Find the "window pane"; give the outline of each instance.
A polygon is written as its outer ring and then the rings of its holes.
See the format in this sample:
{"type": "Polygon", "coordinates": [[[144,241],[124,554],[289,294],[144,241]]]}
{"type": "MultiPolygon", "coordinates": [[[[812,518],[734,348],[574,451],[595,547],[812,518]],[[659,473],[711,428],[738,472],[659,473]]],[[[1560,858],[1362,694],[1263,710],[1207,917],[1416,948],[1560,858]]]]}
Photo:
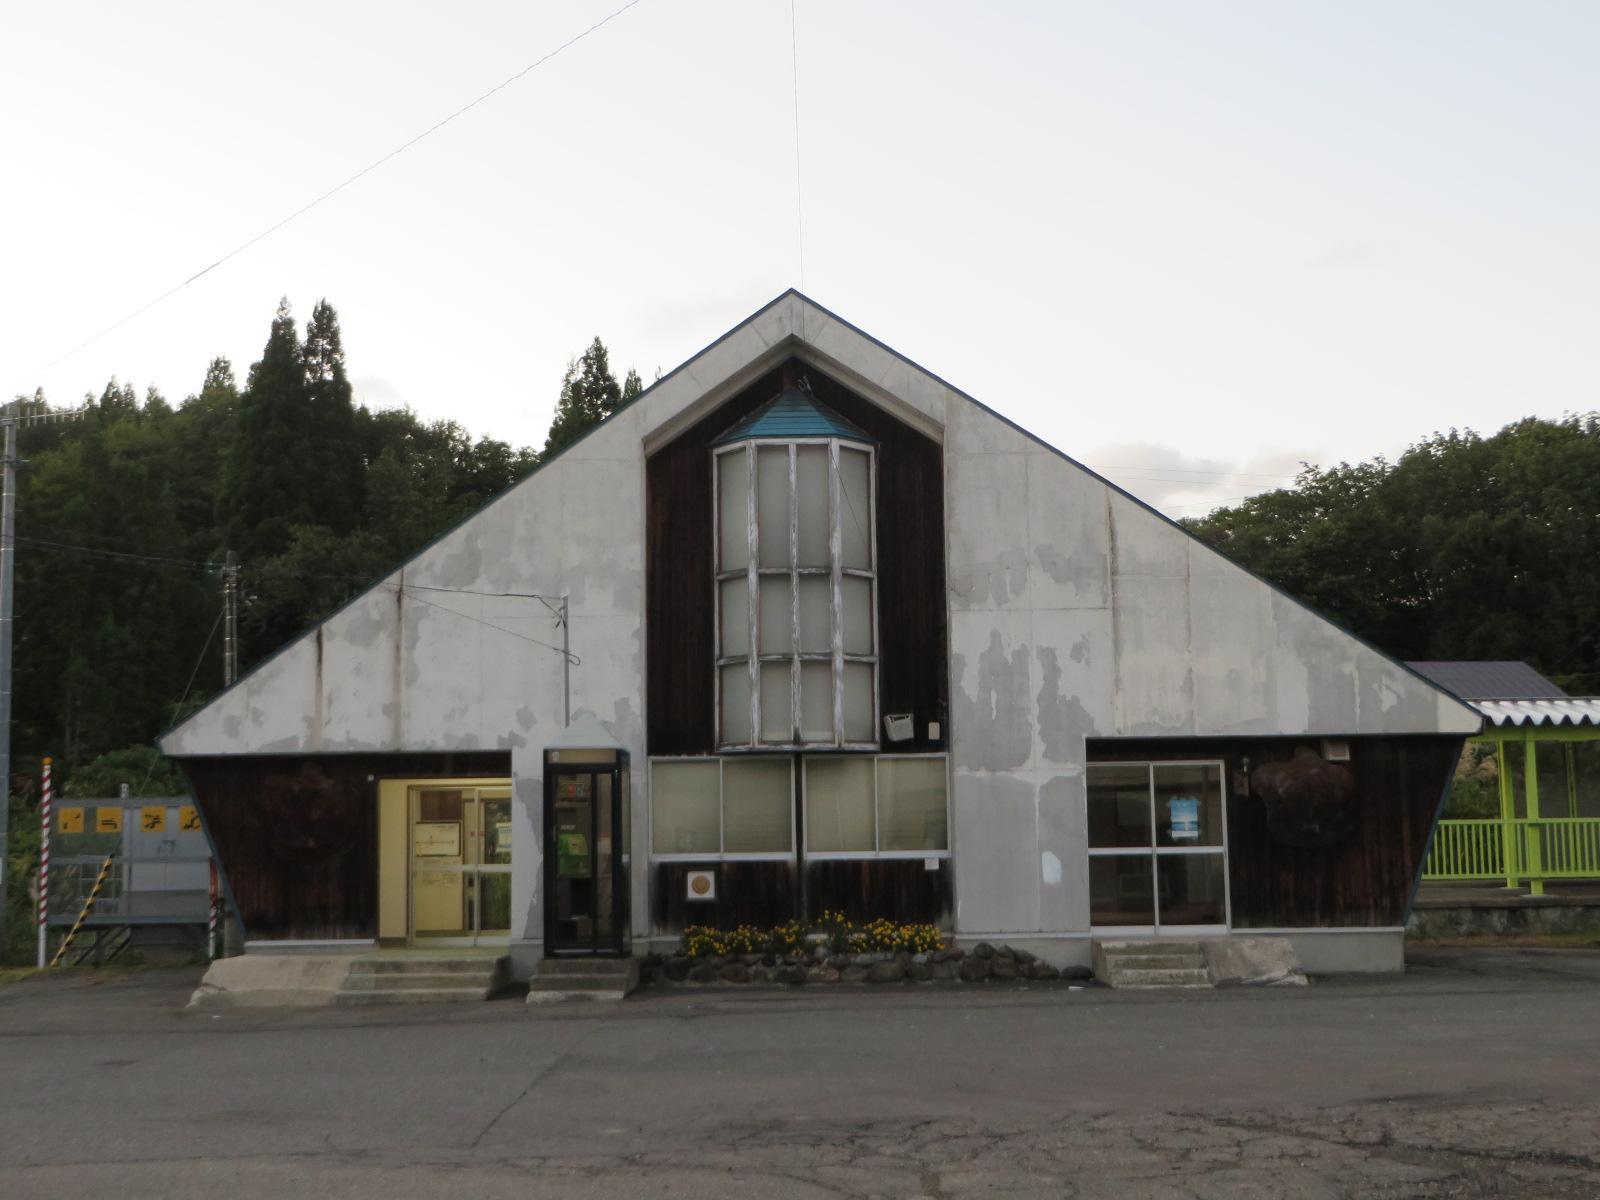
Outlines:
{"type": "Polygon", "coordinates": [[[745,569],[749,561],[748,539],[748,485],[746,455],[742,449],[718,455],[719,570],[725,571],[745,569]]]}
{"type": "Polygon", "coordinates": [[[760,610],[758,636],[759,652],[763,655],[779,654],[792,655],[793,649],[792,576],[761,576],[758,581],[760,610]]]}
{"type": "Polygon", "coordinates": [[[1091,765],[1087,769],[1087,811],[1089,846],[1095,849],[1151,845],[1149,774],[1147,766],[1091,765]]]}
{"type": "Polygon", "coordinates": [[[826,567],[830,565],[828,454],[827,447],[818,445],[797,446],[798,552],[798,565],[802,567],[826,567]]]}
{"type": "Polygon", "coordinates": [[[801,662],[802,710],[802,741],[834,743],[833,717],[832,672],[830,663],[822,662],[801,662]]]}
{"type": "Polygon", "coordinates": [[[846,654],[871,655],[873,651],[872,608],[872,581],[852,576],[845,576],[841,578],[842,598],[843,649],[846,654]]]}
{"type": "Polygon", "coordinates": [[[945,762],[941,759],[903,759],[887,758],[878,760],[878,820],[880,848],[884,850],[947,850],[948,844],[945,762]]]}
{"type": "Polygon", "coordinates": [[[651,766],[651,811],[652,849],[654,853],[698,853],[715,854],[719,852],[719,768],[716,762],[657,763],[651,766]]]}
{"type": "Polygon", "coordinates": [[[788,744],[794,740],[793,720],[791,712],[791,673],[790,662],[777,663],[762,663],[760,669],[761,693],[761,741],[769,743],[788,744]]]}
{"type": "Polygon", "coordinates": [[[876,742],[873,667],[869,664],[846,662],[843,666],[843,694],[844,739],[856,742],[876,742]]]}
{"type": "Polygon", "coordinates": [[[778,447],[759,447],[757,451],[758,463],[758,491],[759,566],[785,567],[790,564],[790,528],[788,462],[788,449],[787,445],[778,447]]]}
{"type": "Polygon", "coordinates": [[[787,852],[791,850],[792,806],[789,760],[749,760],[724,764],[723,786],[724,852],[732,853],[787,852]]]}
{"type": "Polygon", "coordinates": [[[850,568],[871,569],[871,512],[869,480],[868,454],[862,451],[840,448],[840,518],[842,549],[842,565],[850,568]]]}
{"type": "Polygon", "coordinates": [[[1162,927],[1188,925],[1221,925],[1225,923],[1223,888],[1223,858],[1221,854],[1158,855],[1156,873],[1159,889],[1159,920],[1162,927]]]}
{"type": "Polygon", "coordinates": [[[808,850],[821,853],[848,851],[871,851],[875,849],[873,806],[873,761],[869,758],[809,758],[805,760],[805,795],[808,850]]]}
{"type": "Polygon", "coordinates": [[[747,576],[723,581],[719,586],[721,601],[719,616],[721,647],[721,655],[725,657],[748,655],[749,642],[748,619],[748,583],[747,576]]]}
{"type": "Polygon", "coordinates": [[[1155,764],[1152,769],[1154,778],[1156,830],[1160,846],[1223,846],[1221,775],[1216,765],[1169,765],[1155,764]]]}
{"type": "Polygon", "coordinates": [[[1128,856],[1091,856],[1089,860],[1091,919],[1091,926],[1150,926],[1154,924],[1154,900],[1152,886],[1152,864],[1150,855],[1128,856]]]}
{"type": "Polygon", "coordinates": [[[824,576],[799,576],[798,581],[799,593],[800,647],[801,653],[831,653],[831,580],[824,576]]]}
{"type": "Polygon", "coordinates": [[[747,663],[739,663],[721,668],[720,679],[721,719],[721,743],[725,745],[748,745],[751,740],[750,707],[750,687],[747,663]]]}

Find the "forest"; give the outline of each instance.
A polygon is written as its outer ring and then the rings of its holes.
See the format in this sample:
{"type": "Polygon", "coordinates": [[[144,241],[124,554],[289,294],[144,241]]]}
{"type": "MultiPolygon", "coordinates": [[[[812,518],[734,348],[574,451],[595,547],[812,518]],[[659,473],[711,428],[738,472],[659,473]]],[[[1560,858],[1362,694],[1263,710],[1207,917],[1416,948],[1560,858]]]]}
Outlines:
{"type": "MultiPolygon", "coordinates": [[[[555,416],[543,447],[518,447],[401,409],[372,410],[353,401],[336,311],[325,299],[313,307],[302,334],[286,300],[273,317],[260,358],[240,381],[227,359],[211,360],[196,391],[179,402],[114,380],[79,404],[54,405],[42,394],[17,398],[23,413],[79,411],[77,416],[25,425],[20,440],[8,917],[14,933],[28,921],[25,887],[37,852],[38,764],[49,753],[67,795],[105,795],[127,782],[136,796],[173,794],[182,783],[151,746],[156,735],[219,691],[222,678],[222,566],[228,550],[240,556],[240,670],[270,654],[643,390],[637,371],[618,381],[599,337],[572,360],[559,384],[555,416]]],[[[1523,658],[1575,694],[1600,692],[1600,415],[1523,419],[1488,436],[1454,429],[1419,441],[1396,459],[1305,468],[1293,484],[1185,523],[1190,532],[1400,659],[1523,658]]]]}

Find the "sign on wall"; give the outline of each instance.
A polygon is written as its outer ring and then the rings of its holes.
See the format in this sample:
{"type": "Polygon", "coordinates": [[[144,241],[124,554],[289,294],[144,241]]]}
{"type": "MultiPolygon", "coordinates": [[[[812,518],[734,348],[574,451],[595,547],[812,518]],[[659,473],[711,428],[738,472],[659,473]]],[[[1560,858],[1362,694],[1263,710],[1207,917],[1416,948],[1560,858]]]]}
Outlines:
{"type": "Polygon", "coordinates": [[[1195,797],[1176,797],[1168,800],[1170,831],[1170,836],[1173,841],[1198,841],[1200,837],[1199,799],[1195,797]]]}
{"type": "Polygon", "coordinates": [[[436,821],[432,822],[417,822],[414,826],[414,856],[419,857],[459,857],[461,853],[461,826],[459,821],[436,821]]]}
{"type": "Polygon", "coordinates": [[[95,812],[95,833],[120,833],[122,829],[122,807],[96,807],[95,812]]]}
{"type": "Polygon", "coordinates": [[[687,899],[691,901],[711,901],[716,899],[716,872],[705,870],[695,870],[687,872],[686,879],[687,899]]]}
{"type": "Polygon", "coordinates": [[[141,810],[140,823],[140,829],[145,832],[165,832],[167,823],[167,811],[165,806],[143,806],[141,810]]]}
{"type": "Polygon", "coordinates": [[[202,827],[197,807],[192,805],[184,805],[179,808],[178,825],[180,832],[202,832],[202,827]]]}
{"type": "Polygon", "coordinates": [[[62,834],[80,834],[84,832],[85,813],[83,807],[67,807],[58,810],[58,832],[62,834]]]}

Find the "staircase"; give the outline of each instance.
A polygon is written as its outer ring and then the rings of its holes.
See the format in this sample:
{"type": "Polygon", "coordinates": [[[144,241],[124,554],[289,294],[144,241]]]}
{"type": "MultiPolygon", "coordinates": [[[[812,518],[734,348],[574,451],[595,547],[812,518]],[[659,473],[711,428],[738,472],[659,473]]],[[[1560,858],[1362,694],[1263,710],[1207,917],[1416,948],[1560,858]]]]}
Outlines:
{"type": "Polygon", "coordinates": [[[1097,941],[1092,947],[1094,974],[1110,987],[1123,989],[1212,988],[1202,946],[1196,941],[1155,941],[1149,940],[1097,941]]]}
{"type": "Polygon", "coordinates": [[[339,992],[334,995],[334,1004],[344,1006],[484,1001],[506,982],[509,961],[506,956],[399,953],[388,955],[378,954],[354,960],[339,992]]]}
{"type": "Polygon", "coordinates": [[[637,986],[639,975],[638,960],[631,958],[590,957],[586,958],[547,958],[539,961],[534,977],[530,980],[527,1001],[529,1005],[557,1003],[570,1001],[619,1000],[637,986]]]}

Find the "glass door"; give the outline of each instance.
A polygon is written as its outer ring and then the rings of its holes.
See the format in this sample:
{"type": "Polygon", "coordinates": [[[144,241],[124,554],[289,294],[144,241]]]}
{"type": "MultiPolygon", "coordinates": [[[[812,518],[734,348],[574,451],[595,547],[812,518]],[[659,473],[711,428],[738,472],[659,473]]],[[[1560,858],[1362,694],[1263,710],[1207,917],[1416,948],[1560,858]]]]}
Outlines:
{"type": "Polygon", "coordinates": [[[415,945],[473,945],[504,940],[510,937],[511,825],[510,790],[451,787],[413,787],[409,793],[410,871],[410,941],[415,945]]]}
{"type": "Polygon", "coordinates": [[[622,801],[621,784],[627,772],[612,766],[552,766],[547,782],[546,843],[553,850],[546,892],[546,953],[623,953],[627,939],[628,887],[627,805],[622,801]]]}
{"type": "Polygon", "coordinates": [[[1222,762],[1167,762],[1092,764],[1088,767],[1088,819],[1091,925],[1096,931],[1144,934],[1163,932],[1204,933],[1227,931],[1228,924],[1225,813],[1222,762]]]}

